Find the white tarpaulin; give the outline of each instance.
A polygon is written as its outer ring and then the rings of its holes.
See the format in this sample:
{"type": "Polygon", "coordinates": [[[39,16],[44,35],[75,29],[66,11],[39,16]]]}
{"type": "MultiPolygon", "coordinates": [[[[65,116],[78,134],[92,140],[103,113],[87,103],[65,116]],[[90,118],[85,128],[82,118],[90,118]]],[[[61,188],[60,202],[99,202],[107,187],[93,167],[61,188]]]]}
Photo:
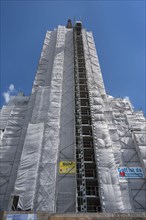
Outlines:
{"type": "MultiPolygon", "coordinates": [[[[1,113],[1,127],[2,145],[0,154],[1,164],[1,185],[2,193],[0,197],[3,210],[11,209],[11,196],[18,197],[18,208],[21,210],[27,210],[46,211],[50,213],[61,212],[76,212],[76,184],[77,186],[75,170],[76,160],[75,113],[74,60],[73,29],[68,29],[63,26],[59,26],[56,30],[47,32],[42,51],[32,90],[30,97],[16,97],[9,105],[2,108],[1,113]],[[60,172],[60,164],[69,162],[74,165],[73,170],[70,174],[66,175],[65,170],[69,168],[64,166],[60,172]]],[[[142,112],[134,112],[131,104],[128,98],[115,98],[106,94],[100,67],[96,51],[94,40],[91,32],[83,31],[82,32],[85,62],[86,66],[87,82],[89,93],[89,103],[90,107],[87,113],[91,113],[91,130],[85,125],[85,135],[93,132],[93,141],[97,171],[100,202],[102,210],[108,212],[141,212],[146,211],[146,203],[145,199],[146,187],[146,136],[145,119],[142,112]],[[117,172],[120,167],[130,168],[131,167],[143,169],[143,178],[125,178],[121,178],[117,172]]],[[[84,82],[84,78],[80,81],[84,82]]]]}

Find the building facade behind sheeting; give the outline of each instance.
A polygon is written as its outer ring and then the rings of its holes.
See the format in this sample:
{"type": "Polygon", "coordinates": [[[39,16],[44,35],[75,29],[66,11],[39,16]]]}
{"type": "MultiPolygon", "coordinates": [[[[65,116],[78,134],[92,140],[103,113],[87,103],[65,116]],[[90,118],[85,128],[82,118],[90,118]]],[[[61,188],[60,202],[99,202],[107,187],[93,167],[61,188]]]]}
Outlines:
{"type": "Polygon", "coordinates": [[[20,96],[14,97],[7,106],[3,106],[1,110],[1,146],[0,150],[1,166],[0,173],[1,177],[0,188],[1,210],[26,210],[46,211],[52,213],[81,212],[123,212],[127,213],[136,212],[146,212],[146,132],[145,119],[141,111],[135,112],[128,98],[115,98],[110,96],[106,93],[105,89],[92,33],[82,29],[82,22],[76,22],[75,27],[69,26],[59,26],[53,31],[47,31],[32,90],[30,97],[20,96]]]}

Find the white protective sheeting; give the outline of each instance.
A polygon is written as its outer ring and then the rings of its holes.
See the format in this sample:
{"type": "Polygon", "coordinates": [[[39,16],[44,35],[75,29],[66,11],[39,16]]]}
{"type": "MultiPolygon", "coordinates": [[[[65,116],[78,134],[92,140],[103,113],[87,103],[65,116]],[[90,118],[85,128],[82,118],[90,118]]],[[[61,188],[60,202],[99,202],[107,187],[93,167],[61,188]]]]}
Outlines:
{"type": "Polygon", "coordinates": [[[104,99],[106,95],[103,82],[101,73],[97,56],[94,41],[91,33],[83,31],[84,52],[85,52],[86,67],[88,80],[88,86],[90,94],[90,102],[91,106],[94,140],[94,144],[96,147],[96,158],[98,170],[98,174],[100,181],[100,194],[102,205],[103,210],[110,211],[124,211],[124,204],[123,204],[121,192],[118,178],[116,174],[116,166],[113,149],[112,148],[112,142],[109,133],[109,131],[103,112],[105,110],[105,106],[104,99]],[[91,59],[95,57],[97,59],[91,59]]]}
{"type": "MultiPolygon", "coordinates": [[[[76,212],[76,174],[74,173],[68,175],[59,173],[59,162],[64,161],[75,162],[75,120],[74,74],[74,66],[73,33],[73,29],[67,29],[63,26],[59,26],[56,30],[47,32],[42,51],[30,98],[26,97],[15,97],[10,104],[1,110],[1,122],[2,144],[0,157],[1,161],[1,188],[3,191],[0,196],[2,206],[1,210],[7,210],[10,202],[11,194],[19,196],[18,208],[22,210],[34,210],[51,212],[76,212]]],[[[106,94],[92,33],[84,30],[82,32],[88,85],[91,111],[94,144],[100,195],[102,210],[108,212],[139,212],[146,211],[146,203],[145,199],[146,187],[146,136],[145,119],[142,112],[134,112],[131,104],[128,98],[115,98],[106,94]],[[142,167],[145,178],[131,179],[119,179],[117,169],[120,167],[142,167]]]]}
{"type": "Polygon", "coordinates": [[[4,105],[0,111],[0,130],[4,130],[6,126],[8,119],[10,115],[10,113],[13,107],[12,103],[11,105],[5,106],[4,105]]]}
{"type": "Polygon", "coordinates": [[[57,40],[56,44],[53,68],[50,88],[50,92],[49,107],[45,124],[44,138],[43,143],[43,148],[41,158],[40,168],[39,173],[39,177],[37,183],[37,188],[35,197],[34,204],[35,209],[45,211],[55,212],[56,208],[56,182],[57,172],[58,154],[59,146],[60,138],[59,140],[60,120],[61,103],[62,87],[63,64],[64,60],[64,50],[65,32],[65,28],[60,26],[57,31],[57,40]]]}
{"type": "Polygon", "coordinates": [[[31,123],[28,127],[23,150],[14,193],[20,197],[18,205],[20,209],[25,210],[32,209],[42,211],[56,212],[56,208],[61,211],[62,203],[56,207],[56,202],[58,197],[58,203],[62,201],[66,203],[62,212],[66,211],[67,206],[70,207],[69,210],[73,210],[75,206],[75,182],[74,177],[67,181],[67,177],[63,179],[61,176],[62,181],[59,181],[58,172],[58,159],[60,150],[71,144],[72,151],[65,151],[73,154],[68,155],[73,161],[74,153],[74,144],[73,146],[74,138],[74,97],[73,74],[73,31],[59,25],[58,29],[52,32],[47,32],[37,72],[35,79],[31,97],[34,97],[33,108],[29,119],[31,123]],[[61,183],[65,184],[68,189],[68,195],[72,197],[65,201],[63,188],[61,187],[61,183]],[[72,191],[69,189],[72,183],[72,191]]]}
{"type": "MultiPolygon", "coordinates": [[[[132,108],[132,106],[129,100],[130,99],[123,99],[117,98],[119,99],[114,99],[111,101],[110,99],[110,106],[112,106],[113,115],[113,119],[115,123],[119,137],[119,142],[121,146],[122,160],[122,166],[131,167],[139,167],[143,168],[144,178],[134,179],[129,179],[125,180],[121,181],[120,180],[121,190],[123,194],[123,185],[127,186],[126,185],[126,181],[127,182],[129,198],[130,198],[130,202],[132,206],[132,210],[135,212],[142,212],[146,210],[146,200],[145,196],[146,192],[146,186],[145,163],[144,165],[145,159],[145,146],[144,148],[145,142],[145,119],[142,113],[143,112],[134,112],[132,108]],[[118,111],[117,107],[118,105],[119,109],[118,111]]],[[[123,197],[123,199],[124,203],[128,205],[128,204],[127,200],[124,201],[125,197],[123,197]]]]}
{"type": "MultiPolygon", "coordinates": [[[[118,177],[117,168],[123,166],[137,167],[143,166],[141,160],[140,162],[139,155],[143,160],[143,165],[145,162],[145,151],[144,147],[140,146],[137,148],[134,142],[134,139],[130,128],[139,128],[144,129],[144,117],[139,113],[137,113],[137,116],[133,114],[132,106],[128,98],[123,99],[117,98],[116,99],[110,96],[106,95],[103,82],[100,68],[96,52],[94,41],[91,33],[87,32],[83,30],[83,37],[86,66],[90,99],[92,118],[94,137],[94,144],[96,148],[96,160],[98,172],[98,176],[100,185],[100,196],[102,204],[102,209],[106,211],[113,212],[125,212],[142,211],[146,210],[146,207],[141,205],[137,206],[138,202],[140,204],[145,202],[144,198],[140,199],[141,193],[141,186],[139,189],[137,186],[137,194],[134,195],[134,188],[133,184],[136,180],[120,180],[118,177]]],[[[144,184],[142,190],[145,190],[145,183],[143,179],[141,179],[142,183],[144,184]]],[[[141,137],[141,142],[144,143],[144,137],[141,137]]]]}
{"type": "MultiPolygon", "coordinates": [[[[63,76],[62,89],[61,115],[60,116],[60,139],[59,154],[58,156],[59,162],[64,161],[76,162],[75,161],[75,120],[74,113],[75,109],[74,102],[75,104],[74,93],[74,59],[73,55],[74,51],[73,44],[73,30],[71,29],[66,29],[65,41],[64,66],[63,76]]],[[[57,212],[61,213],[70,212],[75,212],[76,210],[75,203],[76,205],[76,188],[75,177],[76,177],[75,173],[73,174],[60,174],[58,170],[57,196],[57,212]]],[[[58,169],[59,171],[59,166],[58,169]]]]}
{"type": "Polygon", "coordinates": [[[145,175],[146,175],[146,124],[145,119],[142,113],[140,113],[142,112],[136,113],[134,114],[135,118],[135,121],[134,119],[132,123],[131,120],[132,117],[127,117],[128,120],[131,125],[133,133],[133,137],[135,142],[136,148],[139,155],[139,157],[141,161],[145,175]]]}
{"type": "Polygon", "coordinates": [[[41,56],[39,62],[38,68],[36,74],[33,86],[32,93],[34,93],[38,88],[38,86],[50,86],[52,73],[53,64],[54,60],[56,40],[57,34],[57,30],[53,30],[55,31],[47,31],[43,46],[41,56]]]}
{"type": "Polygon", "coordinates": [[[0,199],[0,210],[7,210],[11,195],[12,194],[15,181],[19,164],[19,162],[22,150],[22,146],[23,138],[20,138],[23,132],[24,123],[25,117],[27,110],[28,101],[28,97],[16,97],[7,105],[9,106],[5,106],[5,112],[2,112],[1,119],[1,120],[6,123],[3,123],[3,127],[4,131],[1,143],[0,152],[0,177],[0,192],[1,190],[0,199]]]}
{"type": "Polygon", "coordinates": [[[34,194],[36,185],[36,180],[38,175],[38,171],[40,159],[42,144],[44,128],[44,123],[40,123],[36,124],[29,124],[23,148],[20,165],[19,166],[19,171],[17,176],[17,180],[15,184],[15,194],[19,196],[19,200],[18,207],[23,210],[26,210],[34,208],[33,207],[34,194]]]}

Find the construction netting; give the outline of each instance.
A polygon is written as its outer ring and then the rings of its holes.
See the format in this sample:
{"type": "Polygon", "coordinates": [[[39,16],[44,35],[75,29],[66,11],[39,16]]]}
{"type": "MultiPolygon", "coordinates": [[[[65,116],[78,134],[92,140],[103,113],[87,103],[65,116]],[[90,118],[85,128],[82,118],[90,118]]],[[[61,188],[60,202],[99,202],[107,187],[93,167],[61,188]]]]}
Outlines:
{"type": "MultiPolygon", "coordinates": [[[[56,30],[47,32],[42,51],[30,98],[26,97],[16,97],[9,105],[2,108],[1,113],[1,134],[2,144],[0,157],[1,159],[1,188],[3,192],[0,196],[3,210],[11,209],[11,196],[18,197],[18,202],[17,209],[22,210],[33,210],[46,211],[50,213],[60,212],[76,212],[76,154],[75,121],[74,60],[73,29],[68,29],[63,26],[59,26],[56,30]]],[[[100,67],[92,34],[93,33],[82,30],[88,87],[92,120],[92,125],[95,156],[99,186],[100,198],[102,210],[108,212],[140,212],[146,210],[146,134],[145,119],[142,112],[134,112],[133,108],[128,98],[115,98],[106,94],[100,67]]]]}
{"type": "Polygon", "coordinates": [[[53,212],[60,212],[75,211],[75,172],[69,175],[64,175],[64,173],[59,171],[59,165],[61,161],[75,161],[74,156],[74,106],[73,61],[73,31],[69,30],[64,27],[58,27],[58,29],[52,32],[47,32],[38,68],[33,87],[32,94],[36,93],[35,96],[34,105],[24,144],[19,168],[15,187],[14,194],[19,196],[18,208],[25,210],[30,209],[53,212]]]}
{"type": "Polygon", "coordinates": [[[1,111],[0,120],[1,128],[3,132],[3,135],[1,140],[0,153],[0,204],[0,209],[3,210],[7,210],[11,195],[12,194],[16,178],[21,154],[23,145],[23,141],[24,137],[23,133],[25,129],[24,123],[25,117],[26,111],[27,113],[28,101],[29,99],[26,97],[16,97],[10,102],[8,106],[4,106],[1,111]]]}
{"type": "Polygon", "coordinates": [[[87,74],[91,108],[93,129],[94,133],[94,143],[96,155],[96,161],[98,172],[98,177],[100,185],[100,196],[103,210],[109,212],[140,212],[146,210],[146,178],[145,174],[146,164],[146,145],[145,141],[146,137],[146,132],[145,119],[142,113],[134,113],[132,106],[128,98],[123,99],[119,98],[114,98],[106,94],[104,87],[103,81],[92,33],[83,30],[83,36],[87,74]],[[124,172],[119,174],[118,170],[124,170],[124,172]],[[136,172],[136,168],[140,173],[139,177],[136,172]],[[122,175],[127,175],[126,178],[119,177],[122,175]],[[135,176],[132,179],[130,175],[135,176]]]}

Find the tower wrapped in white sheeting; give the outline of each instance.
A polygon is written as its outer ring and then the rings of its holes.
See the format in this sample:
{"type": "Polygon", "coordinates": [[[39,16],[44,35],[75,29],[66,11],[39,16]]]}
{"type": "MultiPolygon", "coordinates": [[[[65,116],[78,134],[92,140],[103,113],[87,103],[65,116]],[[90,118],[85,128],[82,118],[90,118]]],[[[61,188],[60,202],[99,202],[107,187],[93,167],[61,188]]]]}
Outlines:
{"type": "MultiPolygon", "coordinates": [[[[77,153],[76,132],[76,118],[75,103],[76,95],[74,74],[75,68],[75,51],[74,29],[61,26],[53,31],[47,31],[32,90],[30,97],[21,96],[16,97],[6,106],[1,109],[1,146],[0,150],[1,164],[1,192],[0,196],[1,202],[1,210],[27,210],[46,211],[52,213],[78,212],[79,202],[77,198],[78,191],[77,182],[76,151],[77,153]],[[16,207],[13,200],[17,198],[17,205],[16,207]],[[72,166],[70,170],[68,166],[72,166]]],[[[136,212],[146,212],[146,131],[145,118],[141,111],[135,112],[129,100],[125,98],[116,98],[109,96],[106,92],[93,38],[92,33],[82,29],[83,48],[87,82],[89,93],[89,99],[91,114],[91,122],[98,186],[93,187],[98,188],[101,211],[106,212],[123,212],[127,213],[136,212]]],[[[88,195],[85,196],[88,202],[88,195]]]]}

